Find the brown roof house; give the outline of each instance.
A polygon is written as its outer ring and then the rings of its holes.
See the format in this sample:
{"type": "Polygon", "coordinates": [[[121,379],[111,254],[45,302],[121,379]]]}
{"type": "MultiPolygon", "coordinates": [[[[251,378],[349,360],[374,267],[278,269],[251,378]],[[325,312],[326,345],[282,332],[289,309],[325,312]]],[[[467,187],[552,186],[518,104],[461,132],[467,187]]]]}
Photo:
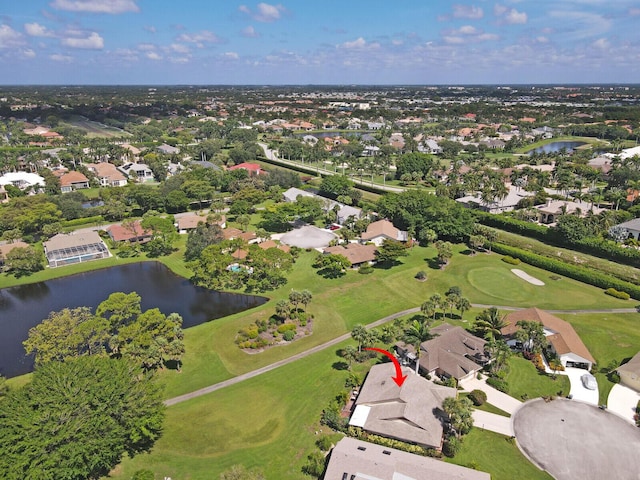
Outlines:
{"type": "Polygon", "coordinates": [[[43,243],[44,250],[48,263],[50,267],[55,267],[84,262],[109,257],[110,253],[107,247],[96,231],[89,231],[89,232],[69,234],[60,234],[56,235],[49,240],[43,243]]]}
{"type": "MultiPolygon", "coordinates": [[[[460,383],[471,378],[489,362],[490,358],[485,349],[486,341],[473,335],[460,327],[444,324],[430,330],[436,337],[421,344],[421,349],[419,361],[419,370],[430,375],[434,374],[440,377],[447,378],[453,377],[460,383]]],[[[415,361],[415,349],[410,345],[400,342],[395,346],[399,353],[411,360],[415,361]]]]}
{"type": "Polygon", "coordinates": [[[362,242],[371,242],[378,246],[382,245],[385,239],[405,242],[408,240],[408,231],[402,231],[394,227],[393,223],[387,220],[380,220],[371,223],[367,226],[367,230],[361,236],[362,242]]]}
{"type": "Polygon", "coordinates": [[[107,162],[99,162],[101,163],[87,164],[87,168],[96,175],[101,186],[104,187],[118,187],[127,185],[127,179],[123,173],[119,171],[115,165],[107,162]]]}
{"type": "Polygon", "coordinates": [[[515,344],[515,333],[520,328],[516,325],[518,321],[536,321],[543,324],[545,336],[560,359],[563,366],[568,367],[575,367],[590,370],[592,366],[596,362],[572,326],[567,322],[544,311],[534,307],[528,309],[511,312],[505,318],[507,324],[501,331],[503,336],[507,337],[507,342],[511,345],[515,344]]]}
{"type": "Polygon", "coordinates": [[[490,475],[487,473],[452,464],[433,458],[421,456],[347,437],[343,437],[333,449],[323,478],[327,480],[362,480],[366,479],[377,480],[490,480],[490,475]]]}
{"type": "Polygon", "coordinates": [[[144,229],[139,221],[136,221],[127,226],[115,224],[107,228],[107,232],[114,242],[147,243],[152,237],[152,231],[144,229]]]}
{"type": "Polygon", "coordinates": [[[345,246],[339,245],[325,248],[323,251],[324,254],[337,254],[345,256],[350,262],[352,267],[358,267],[366,263],[371,264],[375,263],[376,259],[375,255],[377,250],[376,245],[362,245],[355,243],[350,243],[345,246]]]}
{"type": "Polygon", "coordinates": [[[89,188],[89,181],[87,177],[80,172],[74,171],[69,171],[71,172],[64,173],[59,177],[61,190],[62,193],[66,193],[71,192],[75,190],[81,189],[85,189],[89,188]]]}
{"type": "Polygon", "coordinates": [[[640,392],[640,351],[635,356],[631,358],[628,362],[618,367],[617,371],[620,376],[620,379],[623,384],[639,392],[640,392]]]}
{"type": "MultiPolygon", "coordinates": [[[[178,219],[177,217],[175,226],[177,227],[178,233],[185,234],[194,229],[201,223],[207,224],[208,220],[207,215],[202,215],[195,213],[182,214],[178,219]]],[[[216,222],[223,230],[226,226],[226,218],[222,215],[220,221],[216,222]]]]}
{"type": "Polygon", "coordinates": [[[7,256],[10,251],[16,248],[25,248],[30,245],[22,241],[16,241],[12,243],[6,243],[0,244],[0,266],[3,266],[7,256]]]}
{"type": "Polygon", "coordinates": [[[417,375],[409,367],[403,367],[403,374],[408,376],[400,388],[392,379],[395,374],[395,366],[391,363],[373,365],[355,402],[355,408],[349,422],[350,425],[360,427],[369,432],[430,448],[440,449],[442,443],[444,414],[442,410],[442,403],[447,397],[457,397],[457,390],[453,388],[437,385],[417,375]]]}

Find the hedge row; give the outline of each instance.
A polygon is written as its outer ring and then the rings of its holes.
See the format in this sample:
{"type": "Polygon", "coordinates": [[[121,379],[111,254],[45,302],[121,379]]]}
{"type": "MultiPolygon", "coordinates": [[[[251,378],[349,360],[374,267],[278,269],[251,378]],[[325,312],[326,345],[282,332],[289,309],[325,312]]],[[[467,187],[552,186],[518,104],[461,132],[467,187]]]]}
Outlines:
{"type": "Polygon", "coordinates": [[[474,210],[473,213],[479,223],[492,227],[544,241],[549,241],[549,228],[545,226],[530,222],[520,220],[506,216],[493,214],[477,210],[474,210]]]}
{"type": "Polygon", "coordinates": [[[640,250],[623,247],[613,241],[595,237],[586,238],[574,243],[568,242],[559,237],[555,229],[534,223],[516,219],[515,218],[476,210],[473,213],[477,221],[481,224],[542,241],[551,244],[562,247],[568,247],[592,255],[640,268],[640,250]]]}
{"type": "Polygon", "coordinates": [[[517,258],[528,264],[589,284],[605,289],[614,288],[619,291],[625,292],[635,299],[640,301],[640,286],[636,285],[584,267],[568,264],[561,261],[533,253],[517,248],[498,243],[493,243],[492,247],[495,252],[517,258]]]}
{"type": "Polygon", "coordinates": [[[98,216],[87,217],[64,221],[62,225],[65,227],[73,227],[82,225],[96,223],[104,222],[104,218],[100,215],[96,215],[98,216]]]}

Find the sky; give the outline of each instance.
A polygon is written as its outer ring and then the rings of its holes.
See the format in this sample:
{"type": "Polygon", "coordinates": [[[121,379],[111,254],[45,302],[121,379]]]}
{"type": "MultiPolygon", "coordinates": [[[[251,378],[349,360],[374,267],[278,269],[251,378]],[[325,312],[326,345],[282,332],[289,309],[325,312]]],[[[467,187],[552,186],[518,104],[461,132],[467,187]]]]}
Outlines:
{"type": "Polygon", "coordinates": [[[375,85],[398,84],[489,84],[640,83],[640,0],[450,0],[284,0],[280,3],[242,2],[231,0],[0,0],[0,84],[84,84],[121,85],[222,84],[257,85],[356,84],[375,85]]]}

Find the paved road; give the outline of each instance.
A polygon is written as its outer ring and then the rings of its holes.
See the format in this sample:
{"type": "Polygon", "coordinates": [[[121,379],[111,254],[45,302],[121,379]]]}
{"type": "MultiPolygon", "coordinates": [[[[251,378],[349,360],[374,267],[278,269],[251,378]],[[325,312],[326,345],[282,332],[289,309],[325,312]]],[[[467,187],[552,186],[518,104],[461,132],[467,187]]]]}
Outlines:
{"type": "MultiPolygon", "coordinates": [[[[164,404],[168,406],[183,402],[241,382],[248,379],[255,377],[313,354],[331,347],[341,342],[350,338],[350,333],[346,333],[332,340],[290,357],[266,366],[235,377],[171,399],[165,400],[164,404]]],[[[368,329],[377,327],[395,319],[412,313],[416,313],[420,311],[420,307],[414,307],[382,318],[366,326],[368,329]]],[[[636,309],[604,309],[600,310],[561,310],[549,311],[555,313],[636,313],[636,309]]],[[[521,308],[506,306],[495,306],[501,310],[521,310],[521,308]]],[[[483,308],[487,308],[491,305],[477,304],[472,304],[472,307],[483,308]]],[[[509,411],[509,409],[496,404],[499,408],[509,411]]]]}
{"type": "MultiPolygon", "coordinates": [[[[310,165],[305,165],[300,163],[287,160],[278,157],[276,151],[269,149],[268,145],[264,143],[258,142],[258,144],[264,151],[267,159],[274,162],[295,167],[302,167],[315,172],[318,174],[331,175],[340,175],[341,173],[329,170],[324,168],[314,167],[310,165]]],[[[385,185],[381,185],[377,183],[371,184],[371,182],[356,178],[350,177],[350,180],[357,184],[374,188],[380,190],[398,193],[404,192],[406,189],[402,187],[397,187],[385,185]]]]}

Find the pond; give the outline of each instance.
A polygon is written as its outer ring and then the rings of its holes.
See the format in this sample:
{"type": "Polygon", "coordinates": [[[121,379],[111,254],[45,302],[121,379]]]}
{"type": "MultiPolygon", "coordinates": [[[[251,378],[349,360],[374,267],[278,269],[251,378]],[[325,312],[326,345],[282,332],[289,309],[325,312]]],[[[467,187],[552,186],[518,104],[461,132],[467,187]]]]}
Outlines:
{"type": "Polygon", "coordinates": [[[586,142],[566,141],[559,141],[557,142],[553,142],[540,147],[534,149],[528,152],[531,156],[532,153],[554,153],[558,152],[564,148],[567,152],[572,152],[576,148],[583,145],[586,145],[586,142]]]}
{"type": "Polygon", "coordinates": [[[187,280],[175,274],[159,262],[143,262],[93,271],[48,281],[0,290],[0,374],[8,378],[26,373],[33,369],[33,359],[25,354],[22,343],[28,336],[29,329],[48,317],[50,312],[70,308],[86,306],[93,310],[113,292],[137,292],[141,297],[142,309],[158,308],[165,314],[176,312],[182,316],[184,328],[193,326],[264,304],[268,299],[264,297],[219,292],[197,287],[187,280]]]}
{"type": "Polygon", "coordinates": [[[374,132],[362,131],[331,131],[327,132],[323,132],[299,133],[294,134],[295,137],[300,138],[310,135],[320,139],[323,138],[331,138],[336,137],[349,138],[350,136],[359,137],[366,134],[370,134],[374,132]]]}

